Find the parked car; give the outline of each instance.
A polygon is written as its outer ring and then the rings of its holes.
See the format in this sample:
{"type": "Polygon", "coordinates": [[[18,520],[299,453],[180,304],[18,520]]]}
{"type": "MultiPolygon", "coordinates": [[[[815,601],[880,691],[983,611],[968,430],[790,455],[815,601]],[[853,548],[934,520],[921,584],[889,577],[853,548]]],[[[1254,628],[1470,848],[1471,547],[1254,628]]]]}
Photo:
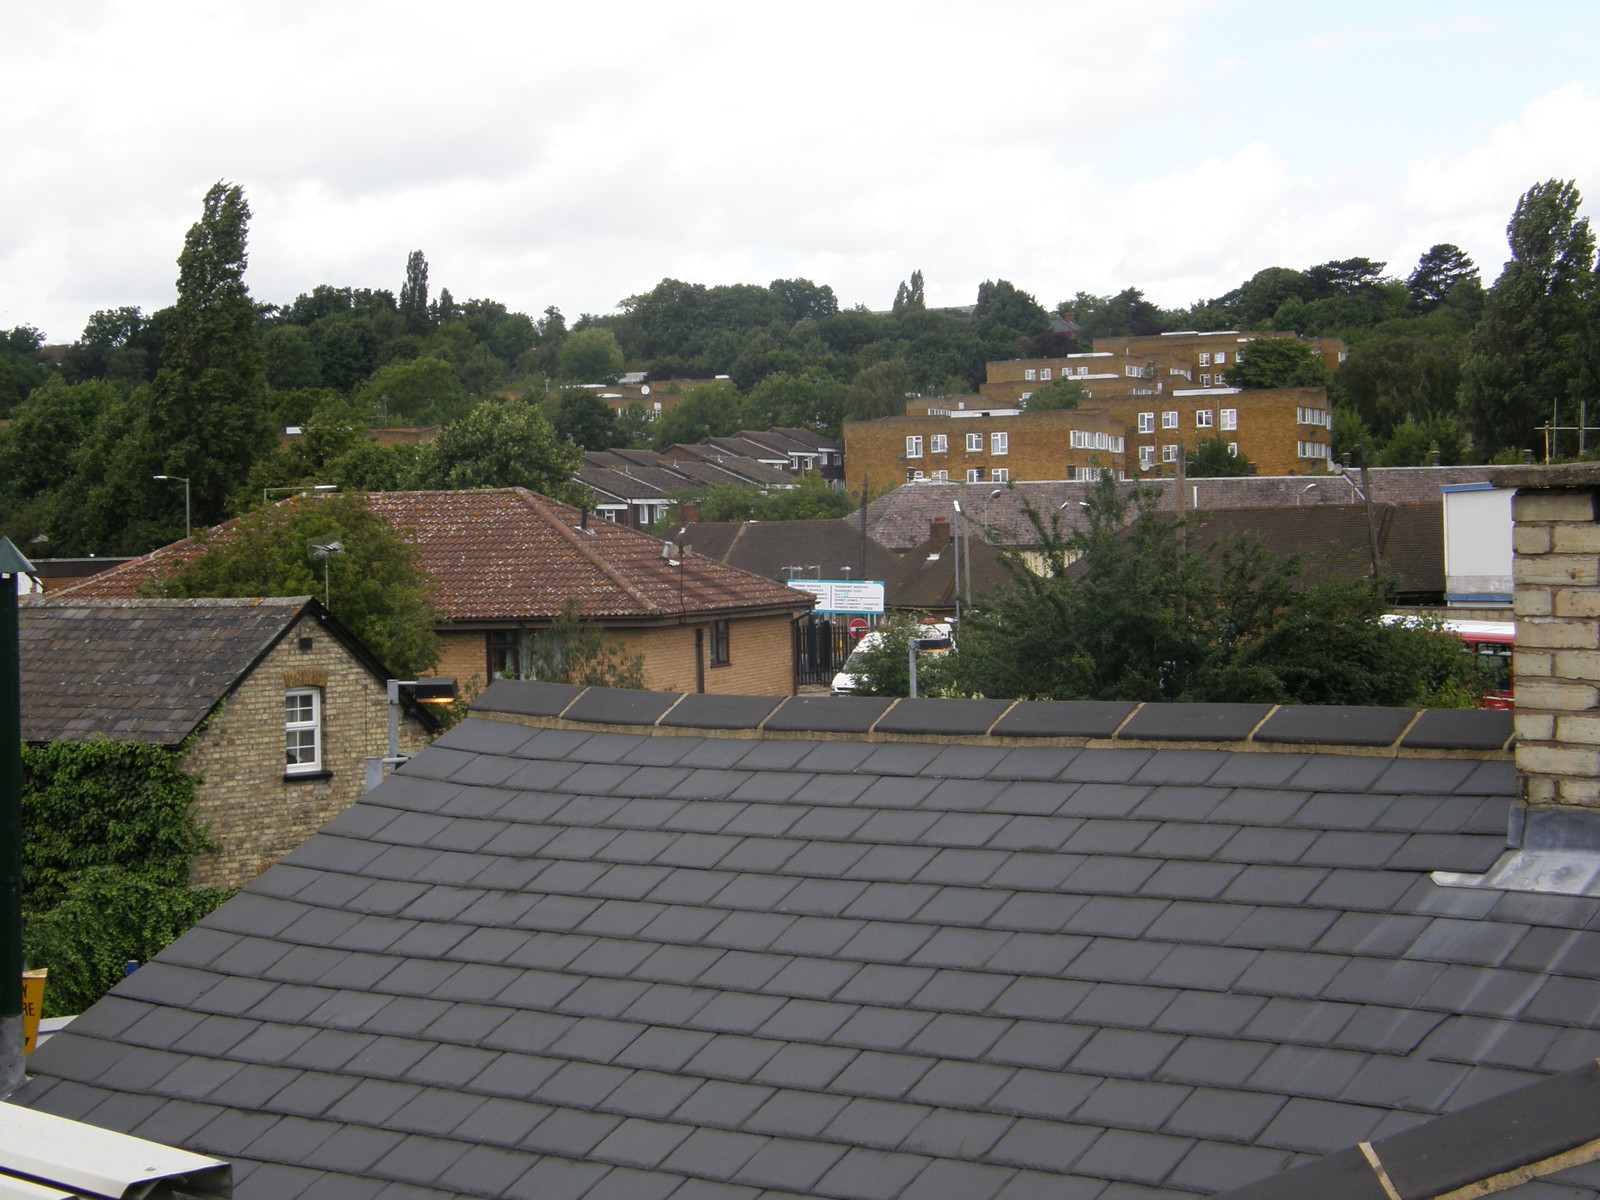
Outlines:
{"type": "MultiPolygon", "coordinates": [[[[854,695],[857,687],[857,680],[863,669],[864,657],[884,644],[884,633],[880,630],[873,630],[863,635],[833,680],[830,690],[832,696],[854,695]]],[[[916,636],[942,645],[927,646],[919,652],[925,657],[940,657],[949,653],[953,646],[950,625],[942,622],[935,624],[920,624],[916,636]]]]}

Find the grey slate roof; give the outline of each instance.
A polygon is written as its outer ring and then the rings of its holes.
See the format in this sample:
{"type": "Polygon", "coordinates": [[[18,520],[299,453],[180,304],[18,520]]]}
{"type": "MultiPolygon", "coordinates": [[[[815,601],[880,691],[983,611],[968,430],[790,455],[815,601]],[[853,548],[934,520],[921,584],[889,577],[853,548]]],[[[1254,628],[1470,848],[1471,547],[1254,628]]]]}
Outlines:
{"type": "Polygon", "coordinates": [[[322,608],[312,597],[266,599],[128,600],[39,599],[23,601],[19,610],[23,740],[33,742],[101,736],[175,746],[188,736],[304,613],[322,608]]]}
{"type": "MultiPolygon", "coordinates": [[[[447,1196],[916,1200],[1117,1199],[1216,1195],[1579,1067],[1600,1055],[1600,901],[1437,887],[1429,871],[1482,872],[1502,850],[1515,777],[1504,747],[1506,714],[1482,714],[1429,735],[1459,749],[1408,753],[1416,713],[1333,709],[1363,753],[1307,747],[1299,709],[803,699],[752,704],[741,729],[726,700],[501,682],[480,697],[470,718],[223,906],[36,1053],[20,1102],[235,1161],[238,1197],[422,1199],[447,1196]]],[[[1600,1197],[1600,1175],[1581,1167],[1563,1182],[1510,1190],[1514,1200],[1600,1197]]],[[[1363,1196],[1367,1191],[1305,1188],[1261,1196],[1363,1196]]]]}

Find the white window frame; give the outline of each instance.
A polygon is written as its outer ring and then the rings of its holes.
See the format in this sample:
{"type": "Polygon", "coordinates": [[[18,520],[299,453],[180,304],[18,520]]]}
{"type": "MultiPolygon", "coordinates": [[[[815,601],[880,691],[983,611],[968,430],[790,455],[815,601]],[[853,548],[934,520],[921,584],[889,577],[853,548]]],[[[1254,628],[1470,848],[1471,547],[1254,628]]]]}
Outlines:
{"type": "Polygon", "coordinates": [[[968,468],[966,474],[966,481],[970,483],[975,483],[982,482],[982,468],[968,468]]]}
{"type": "Polygon", "coordinates": [[[1178,450],[1179,448],[1177,444],[1164,444],[1162,447],[1162,462],[1171,463],[1178,461],[1178,450]]]}
{"type": "Polygon", "coordinates": [[[1237,457],[1239,454],[1239,444],[1236,442],[1230,442],[1228,445],[1228,449],[1230,454],[1237,457]]]}
{"type": "Polygon", "coordinates": [[[1009,451],[1009,432],[992,432],[990,436],[990,451],[991,455],[999,456],[1008,455],[1009,451]]]}
{"type": "Polygon", "coordinates": [[[1197,429],[1208,429],[1213,427],[1213,419],[1214,415],[1212,410],[1207,409],[1203,410],[1196,410],[1195,415],[1195,423],[1197,429]]]}
{"type": "Polygon", "coordinates": [[[1156,447],[1153,445],[1143,445],[1139,447],[1139,459],[1142,468],[1148,469],[1154,466],[1156,454],[1156,447]]]}
{"type": "Polygon", "coordinates": [[[314,687],[288,688],[285,693],[285,742],[286,754],[285,775],[295,775],[321,773],[323,769],[321,752],[323,747],[322,724],[323,697],[321,688],[314,687]],[[309,716],[304,715],[304,707],[293,702],[309,698],[309,716]],[[309,757],[304,756],[309,744],[309,757]],[[309,733],[309,743],[305,739],[309,733]]]}
{"type": "Polygon", "coordinates": [[[949,474],[948,470],[935,470],[932,474],[932,478],[934,482],[948,482],[949,478],[949,474]]]}
{"type": "Polygon", "coordinates": [[[1227,356],[1225,351],[1220,351],[1215,353],[1214,362],[1215,366],[1225,366],[1227,362],[1227,356]]]}
{"type": "Polygon", "coordinates": [[[1140,412],[1138,415],[1138,432],[1141,434],[1153,434],[1155,431],[1155,412],[1140,412]]]}
{"type": "Polygon", "coordinates": [[[1052,379],[1052,368],[1042,368],[1040,371],[1040,382],[1046,382],[1052,379]]]}
{"type": "Polygon", "coordinates": [[[940,454],[947,453],[947,435],[943,434],[937,434],[930,437],[930,453],[935,454],[940,454]]]}
{"type": "Polygon", "coordinates": [[[1179,428],[1179,411],[1163,411],[1162,416],[1161,425],[1162,429],[1175,429],[1179,428]]]}
{"type": "Polygon", "coordinates": [[[923,458],[923,437],[919,435],[907,435],[905,439],[905,457],[910,458],[923,458]]]}
{"type": "Polygon", "coordinates": [[[1198,358],[1198,365],[1203,366],[1211,366],[1211,354],[1208,352],[1200,352],[1198,358]]]}
{"type": "Polygon", "coordinates": [[[1212,380],[1212,376],[1207,373],[1202,373],[1199,378],[1199,385],[1202,387],[1207,387],[1211,386],[1212,380]]]}
{"type": "Polygon", "coordinates": [[[1219,428],[1224,431],[1234,431],[1238,429],[1238,409],[1220,409],[1220,417],[1219,428]]]}
{"type": "Polygon", "coordinates": [[[1001,483],[1005,483],[1009,481],[1009,470],[1005,468],[993,468],[990,472],[991,482],[1001,483]]]}
{"type": "Polygon", "coordinates": [[[983,449],[983,435],[980,433],[968,433],[966,436],[966,450],[970,453],[981,453],[983,449]]]}
{"type": "Polygon", "coordinates": [[[1031,368],[1026,368],[1024,371],[1024,377],[1025,381],[1036,381],[1038,377],[1037,369],[1031,368]]]}

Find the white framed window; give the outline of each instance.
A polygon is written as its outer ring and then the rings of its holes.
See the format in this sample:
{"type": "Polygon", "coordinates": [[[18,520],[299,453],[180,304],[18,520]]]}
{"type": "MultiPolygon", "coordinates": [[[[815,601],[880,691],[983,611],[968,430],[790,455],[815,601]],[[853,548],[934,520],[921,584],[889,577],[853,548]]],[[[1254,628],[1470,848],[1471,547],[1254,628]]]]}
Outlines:
{"type": "Polygon", "coordinates": [[[941,434],[930,436],[930,452],[933,454],[942,454],[947,452],[947,435],[941,434]]]}
{"type": "Polygon", "coordinates": [[[1038,373],[1036,369],[1032,368],[1028,368],[1024,370],[1024,379],[1027,381],[1036,381],[1038,377],[1038,373]]]}
{"type": "Polygon", "coordinates": [[[1080,366],[1076,368],[1076,374],[1079,376],[1088,376],[1090,372],[1089,366],[1080,366]]]}
{"type": "Polygon", "coordinates": [[[301,774],[322,771],[321,753],[321,728],[322,692],[318,687],[289,689],[285,695],[286,774],[301,774]]]}
{"type": "Polygon", "coordinates": [[[1195,414],[1196,429],[1213,428],[1213,423],[1214,413],[1210,410],[1197,410],[1195,414]]]}
{"type": "Polygon", "coordinates": [[[1208,352],[1200,352],[1198,359],[1199,366],[1211,366],[1211,354],[1208,352]]]}
{"type": "Polygon", "coordinates": [[[905,455],[909,458],[919,458],[923,456],[923,438],[919,435],[908,435],[905,439],[905,455]]]}
{"type": "Polygon", "coordinates": [[[1152,445],[1144,445],[1139,447],[1139,454],[1140,464],[1143,469],[1150,469],[1155,463],[1156,448],[1152,445]]]}
{"type": "Polygon", "coordinates": [[[948,470],[935,470],[932,475],[934,482],[948,482],[949,478],[949,474],[948,470]]]}
{"type": "Polygon", "coordinates": [[[1008,455],[1009,436],[1008,432],[995,432],[990,435],[990,452],[994,455],[1008,455]]]}
{"type": "Polygon", "coordinates": [[[1220,409],[1220,430],[1228,431],[1237,430],[1238,426],[1238,415],[1236,409],[1220,409]]]}
{"type": "Polygon", "coordinates": [[[1210,387],[1212,380],[1212,376],[1208,373],[1202,373],[1199,378],[1199,384],[1203,387],[1210,387]]]}
{"type": "Polygon", "coordinates": [[[1050,381],[1052,378],[1052,368],[1042,368],[1040,371],[1040,381],[1050,381]]]}
{"type": "Polygon", "coordinates": [[[1179,413],[1176,411],[1163,411],[1161,424],[1163,429],[1175,429],[1179,428],[1179,413]]]}
{"type": "Polygon", "coordinates": [[[970,483],[982,482],[982,468],[969,468],[966,473],[966,481],[970,483]]]}
{"type": "Polygon", "coordinates": [[[1162,461],[1170,463],[1177,461],[1179,448],[1177,444],[1166,444],[1162,446],[1162,461]]]}
{"type": "Polygon", "coordinates": [[[1329,444],[1317,442],[1299,441],[1298,446],[1298,457],[1305,459],[1328,459],[1332,456],[1329,444]]]}
{"type": "Polygon", "coordinates": [[[1004,483],[1009,481],[1009,470],[1004,468],[995,468],[990,471],[991,482],[1004,483]]]}
{"type": "Polygon", "coordinates": [[[1227,361],[1227,356],[1226,352],[1220,351],[1215,353],[1214,362],[1215,366],[1225,366],[1227,361]]]}
{"type": "Polygon", "coordinates": [[[981,433],[970,433],[966,435],[966,450],[970,453],[981,453],[983,449],[983,437],[981,433]]]}
{"type": "Polygon", "coordinates": [[[1138,433],[1143,434],[1155,433],[1155,412],[1142,412],[1138,414],[1138,433]]]}
{"type": "Polygon", "coordinates": [[[1238,443],[1234,442],[1229,442],[1228,447],[1229,453],[1234,456],[1239,456],[1239,450],[1238,443]]]}
{"type": "Polygon", "coordinates": [[[925,479],[925,473],[920,470],[909,470],[908,476],[909,481],[917,481],[925,479]]]}
{"type": "Polygon", "coordinates": [[[1331,415],[1328,410],[1312,408],[1300,407],[1297,411],[1297,419],[1299,424],[1311,425],[1325,427],[1331,427],[1331,415]]]}

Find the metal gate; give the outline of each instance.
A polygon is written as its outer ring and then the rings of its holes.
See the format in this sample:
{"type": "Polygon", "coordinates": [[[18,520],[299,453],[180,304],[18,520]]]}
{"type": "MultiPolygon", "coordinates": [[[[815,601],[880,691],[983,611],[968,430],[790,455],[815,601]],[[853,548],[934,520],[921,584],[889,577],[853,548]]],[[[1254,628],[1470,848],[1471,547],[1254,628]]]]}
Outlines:
{"type": "Polygon", "coordinates": [[[842,666],[851,649],[848,621],[810,615],[793,623],[795,685],[828,685],[842,666]]]}

